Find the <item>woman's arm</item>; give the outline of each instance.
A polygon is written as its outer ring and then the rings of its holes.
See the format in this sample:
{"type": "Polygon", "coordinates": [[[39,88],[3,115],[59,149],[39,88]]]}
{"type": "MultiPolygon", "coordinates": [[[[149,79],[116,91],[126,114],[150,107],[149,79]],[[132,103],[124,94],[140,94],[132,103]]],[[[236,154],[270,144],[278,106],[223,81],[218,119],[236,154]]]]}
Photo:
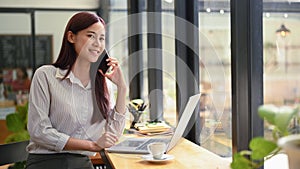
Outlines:
{"type": "Polygon", "coordinates": [[[49,81],[52,76],[52,72],[51,68],[47,67],[42,67],[37,69],[35,73],[33,78],[29,95],[28,123],[27,126],[28,131],[30,134],[30,139],[37,144],[41,145],[47,149],[57,151],[61,151],[69,138],[69,136],[63,133],[58,132],[55,128],[53,128],[52,124],[49,118],[50,100],[50,96],[49,81]]]}
{"type": "Polygon", "coordinates": [[[108,132],[106,132],[95,142],[87,140],[83,140],[74,138],[69,138],[64,148],[64,150],[80,150],[97,152],[103,149],[103,148],[107,148],[110,147],[115,144],[118,140],[117,136],[115,134],[108,132]]]}
{"type": "Polygon", "coordinates": [[[117,93],[116,104],[115,108],[117,112],[124,115],[126,112],[126,104],[125,102],[126,98],[127,86],[125,82],[123,74],[119,66],[119,64],[117,60],[115,58],[111,57],[108,59],[107,60],[109,61],[108,65],[112,67],[111,71],[110,73],[106,73],[105,76],[113,82],[117,87],[117,93]]]}
{"type": "Polygon", "coordinates": [[[115,108],[117,112],[121,114],[125,114],[126,110],[126,97],[127,87],[125,86],[118,86],[117,89],[116,107],[115,108]]]}
{"type": "Polygon", "coordinates": [[[95,151],[99,151],[103,148],[100,147],[94,142],[88,140],[84,140],[73,138],[69,138],[64,148],[64,150],[77,150],[90,151],[97,152],[95,151]]]}
{"type": "Polygon", "coordinates": [[[111,57],[107,60],[109,60],[109,65],[112,67],[111,72],[105,74],[106,77],[117,86],[117,96],[115,106],[113,111],[109,113],[109,117],[107,119],[106,131],[114,133],[119,137],[122,135],[125,125],[126,102],[126,98],[127,86],[124,79],[122,72],[118,64],[118,61],[114,58],[111,57]]]}

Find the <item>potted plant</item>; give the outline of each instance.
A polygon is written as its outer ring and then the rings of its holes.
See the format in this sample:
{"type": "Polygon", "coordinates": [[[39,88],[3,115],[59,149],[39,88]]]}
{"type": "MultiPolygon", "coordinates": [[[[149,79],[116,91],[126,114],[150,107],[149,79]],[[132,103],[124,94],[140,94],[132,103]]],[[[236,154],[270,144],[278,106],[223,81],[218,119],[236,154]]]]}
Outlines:
{"type": "Polygon", "coordinates": [[[298,169],[300,165],[300,134],[296,134],[298,135],[291,135],[283,137],[278,140],[278,146],[282,148],[286,153],[288,156],[289,164],[289,168],[292,169],[298,169]]]}
{"type": "MultiPolygon", "coordinates": [[[[28,103],[27,103],[23,105],[18,105],[16,108],[16,112],[9,114],[6,117],[6,123],[8,130],[12,132],[12,134],[8,135],[5,140],[6,143],[16,142],[23,141],[31,139],[27,130],[27,123],[28,107],[28,103]]],[[[25,167],[26,162],[25,161],[23,162],[18,162],[16,163],[12,166],[9,168],[16,169],[24,169],[25,167]]]]}
{"type": "MultiPolygon", "coordinates": [[[[289,155],[289,151],[286,151],[286,146],[282,143],[290,142],[299,143],[300,139],[300,135],[293,135],[293,132],[291,130],[291,121],[297,117],[299,109],[298,107],[294,108],[286,106],[278,107],[271,105],[261,105],[258,109],[258,113],[261,118],[266,120],[268,123],[274,127],[272,131],[272,139],[267,139],[263,137],[256,137],[252,139],[249,144],[250,150],[243,150],[234,154],[233,161],[231,164],[231,169],[254,169],[259,168],[263,165],[265,161],[271,158],[277,154],[283,149],[289,155]],[[285,141],[290,139],[283,139],[286,138],[290,138],[292,135],[294,140],[297,137],[298,141],[285,141]]],[[[297,169],[292,167],[290,158],[288,155],[290,169],[297,169]]],[[[298,148],[300,147],[298,144],[298,148]]]]}

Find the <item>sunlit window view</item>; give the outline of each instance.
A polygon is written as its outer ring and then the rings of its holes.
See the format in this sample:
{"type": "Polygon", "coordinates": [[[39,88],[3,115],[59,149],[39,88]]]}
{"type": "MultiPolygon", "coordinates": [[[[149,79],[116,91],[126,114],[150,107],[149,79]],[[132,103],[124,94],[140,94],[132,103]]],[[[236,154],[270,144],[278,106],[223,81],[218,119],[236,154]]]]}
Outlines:
{"type": "MultiPolygon", "coordinates": [[[[205,2],[203,7],[199,4],[198,8],[201,9],[198,13],[199,21],[199,32],[200,82],[199,88],[201,92],[200,110],[199,115],[201,118],[201,131],[199,139],[202,146],[223,157],[231,157],[231,101],[230,54],[230,18],[228,6],[228,2],[221,3],[205,2]],[[210,8],[212,11],[205,11],[210,8]]],[[[163,62],[163,71],[164,119],[173,126],[176,126],[176,94],[175,47],[175,32],[174,2],[162,1],[162,40],[163,62]]],[[[118,3],[113,3],[110,13],[110,32],[115,32],[110,37],[110,46],[111,52],[117,56],[123,56],[124,61],[123,65],[126,70],[127,64],[126,60],[127,48],[126,43],[127,27],[120,27],[117,23],[126,23],[126,17],[127,11],[126,7],[121,6],[122,2],[118,3]]],[[[148,96],[148,77],[144,76],[144,96],[148,96]]],[[[147,54],[146,50],[143,54],[144,62],[144,67],[147,67],[147,54]]],[[[143,46],[147,46],[147,37],[144,33],[143,40],[143,46]]],[[[145,11],[142,22],[146,24],[146,13],[145,11]]],[[[143,31],[146,32],[147,26],[142,26],[143,31]]],[[[147,75],[146,70],[143,75],[147,75]]],[[[145,116],[148,117],[146,112],[145,116]]]]}
{"type": "MultiPolygon", "coordinates": [[[[300,68],[299,55],[300,43],[298,35],[300,33],[298,28],[300,23],[299,17],[299,13],[292,11],[292,4],[286,4],[286,10],[282,10],[275,12],[278,10],[274,4],[270,6],[271,11],[263,13],[264,56],[264,104],[272,104],[279,107],[284,106],[295,107],[299,105],[300,92],[299,91],[299,77],[298,73],[300,68]]],[[[297,119],[293,119],[290,125],[290,133],[299,133],[299,122],[297,119]]],[[[266,138],[272,138],[273,126],[265,122],[265,128],[264,133],[266,138]]]]}
{"type": "MultiPolygon", "coordinates": [[[[228,157],[232,156],[231,143],[231,75],[230,62],[231,58],[230,43],[230,26],[229,1],[225,1],[221,3],[207,1],[202,4],[204,6],[199,6],[199,34],[200,73],[200,87],[202,94],[201,101],[200,116],[205,118],[201,131],[200,141],[202,146],[221,156],[228,157]]],[[[263,29],[264,61],[264,104],[287,105],[293,105],[299,103],[299,81],[297,74],[299,67],[299,59],[297,59],[298,47],[299,42],[297,24],[299,24],[299,17],[297,13],[289,12],[290,5],[284,1],[277,3],[284,3],[287,11],[285,12],[276,8],[276,2],[272,5],[268,0],[268,11],[263,13],[263,29]]],[[[164,95],[164,116],[171,124],[176,125],[175,109],[176,105],[175,83],[175,64],[174,60],[175,52],[174,38],[163,36],[163,51],[165,51],[163,61],[164,66],[168,71],[164,73],[164,85],[163,89],[164,95]]],[[[162,5],[166,16],[162,18],[162,32],[166,34],[174,34],[174,21],[167,18],[171,14],[174,7],[172,3],[162,1],[162,5]]],[[[126,8],[120,6],[120,3],[115,3],[111,11],[111,22],[126,15],[126,8]]],[[[121,42],[118,47],[114,46],[112,51],[123,53],[119,48],[126,50],[126,46],[121,46],[121,42]]],[[[121,27],[122,31],[117,31],[118,33],[123,32],[122,36],[126,36],[126,27],[121,27]]],[[[265,133],[267,137],[270,130],[266,127],[265,133]]],[[[144,95],[147,96],[147,87],[145,87],[144,95]]],[[[145,85],[147,85],[147,79],[145,76],[145,85]]],[[[147,41],[143,40],[145,46],[147,41]]],[[[117,37],[117,33],[113,35],[117,37]]]]}
{"type": "Polygon", "coordinates": [[[299,24],[299,13],[281,13],[264,13],[264,67],[265,65],[264,74],[264,88],[265,92],[264,95],[264,99],[265,103],[272,103],[278,105],[291,105],[295,104],[299,102],[299,79],[297,75],[299,70],[299,58],[298,60],[299,44],[300,42],[298,37],[299,31],[297,28],[299,24]]]}

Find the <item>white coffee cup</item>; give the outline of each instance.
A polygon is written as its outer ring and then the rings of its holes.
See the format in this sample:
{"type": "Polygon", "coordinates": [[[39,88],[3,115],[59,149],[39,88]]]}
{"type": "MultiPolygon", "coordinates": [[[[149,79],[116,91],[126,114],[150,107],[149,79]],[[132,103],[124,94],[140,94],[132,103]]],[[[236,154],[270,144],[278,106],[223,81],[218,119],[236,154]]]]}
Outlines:
{"type": "Polygon", "coordinates": [[[161,159],[163,155],[165,152],[166,148],[166,144],[163,142],[154,142],[152,143],[151,143],[147,146],[148,148],[149,153],[153,156],[153,159],[161,159]]]}

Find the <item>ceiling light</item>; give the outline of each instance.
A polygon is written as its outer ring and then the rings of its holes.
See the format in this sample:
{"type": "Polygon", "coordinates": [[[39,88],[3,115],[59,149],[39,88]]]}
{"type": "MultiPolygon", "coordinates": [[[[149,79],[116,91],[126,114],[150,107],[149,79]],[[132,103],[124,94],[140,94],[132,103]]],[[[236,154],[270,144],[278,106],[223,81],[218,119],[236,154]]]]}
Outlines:
{"type": "Polygon", "coordinates": [[[280,35],[282,37],[286,37],[288,33],[289,34],[291,31],[290,30],[286,28],[284,24],[282,24],[280,28],[276,30],[276,33],[280,35]]]}

